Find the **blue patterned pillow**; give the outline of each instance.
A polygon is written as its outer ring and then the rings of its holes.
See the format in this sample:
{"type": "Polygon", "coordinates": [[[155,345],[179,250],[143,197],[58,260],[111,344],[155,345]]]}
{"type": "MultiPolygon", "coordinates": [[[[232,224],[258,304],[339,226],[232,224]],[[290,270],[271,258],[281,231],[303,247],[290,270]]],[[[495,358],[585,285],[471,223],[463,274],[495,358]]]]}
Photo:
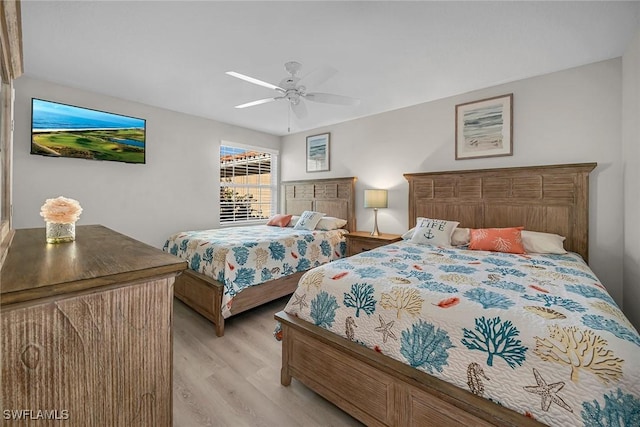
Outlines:
{"type": "Polygon", "coordinates": [[[304,211],[294,227],[294,229],[303,230],[314,230],[320,220],[326,214],[322,213],[313,211],[304,211]]]}

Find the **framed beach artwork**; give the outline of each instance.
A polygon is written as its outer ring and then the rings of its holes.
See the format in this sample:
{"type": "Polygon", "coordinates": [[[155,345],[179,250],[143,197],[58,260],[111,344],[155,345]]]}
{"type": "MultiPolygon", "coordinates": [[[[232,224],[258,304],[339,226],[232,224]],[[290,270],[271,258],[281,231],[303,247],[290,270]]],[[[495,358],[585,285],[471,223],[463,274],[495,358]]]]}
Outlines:
{"type": "Polygon", "coordinates": [[[499,96],[457,105],[456,104],[455,160],[513,155],[513,94],[499,96]]]}
{"type": "Polygon", "coordinates": [[[323,134],[308,136],[306,139],[306,156],[307,172],[329,171],[330,145],[330,133],[325,133],[323,134]]]}

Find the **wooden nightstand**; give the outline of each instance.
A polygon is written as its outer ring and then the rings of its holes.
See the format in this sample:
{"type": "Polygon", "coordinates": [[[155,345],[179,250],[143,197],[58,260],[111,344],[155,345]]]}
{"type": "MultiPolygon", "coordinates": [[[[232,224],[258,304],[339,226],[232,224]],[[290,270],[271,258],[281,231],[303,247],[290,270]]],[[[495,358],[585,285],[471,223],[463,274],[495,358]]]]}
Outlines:
{"type": "Polygon", "coordinates": [[[365,231],[356,231],[346,234],[345,236],[347,240],[347,256],[351,256],[359,253],[402,240],[401,235],[382,233],[378,236],[371,236],[371,232],[365,231]]]}

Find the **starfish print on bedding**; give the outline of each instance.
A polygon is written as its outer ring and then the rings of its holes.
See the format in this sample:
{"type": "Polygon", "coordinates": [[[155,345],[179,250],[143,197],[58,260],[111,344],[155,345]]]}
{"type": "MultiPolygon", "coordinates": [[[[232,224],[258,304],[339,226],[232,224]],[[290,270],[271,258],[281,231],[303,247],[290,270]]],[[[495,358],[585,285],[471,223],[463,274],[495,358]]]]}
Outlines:
{"type": "Polygon", "coordinates": [[[381,315],[379,315],[380,327],[373,329],[377,332],[381,332],[383,336],[383,342],[385,343],[387,342],[387,338],[390,337],[395,340],[397,340],[397,338],[393,332],[392,333],[391,329],[396,321],[392,321],[388,323],[385,322],[381,315]]]}
{"type": "Polygon", "coordinates": [[[528,392],[537,394],[542,397],[541,404],[541,409],[548,412],[551,403],[555,403],[562,408],[570,412],[574,411],[565,403],[563,399],[556,394],[564,387],[565,383],[561,382],[549,384],[543,379],[538,371],[533,367],[533,372],[538,386],[524,386],[523,389],[528,392]]]}
{"type": "Polygon", "coordinates": [[[301,296],[296,295],[298,294],[294,294],[295,300],[292,304],[292,306],[298,305],[300,306],[300,310],[303,310],[304,307],[308,307],[308,303],[305,301],[306,297],[306,293],[301,296]]]}

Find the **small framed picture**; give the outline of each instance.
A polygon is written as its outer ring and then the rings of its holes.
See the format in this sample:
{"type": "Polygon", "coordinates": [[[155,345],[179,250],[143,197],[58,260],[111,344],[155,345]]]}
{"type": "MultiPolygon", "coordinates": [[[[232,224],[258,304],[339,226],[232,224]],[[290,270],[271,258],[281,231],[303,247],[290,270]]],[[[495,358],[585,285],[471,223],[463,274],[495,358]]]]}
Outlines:
{"type": "Polygon", "coordinates": [[[465,159],[513,155],[513,94],[509,94],[456,105],[455,160],[465,159]]]}
{"type": "Polygon", "coordinates": [[[329,162],[330,156],[330,133],[326,133],[306,137],[306,156],[307,172],[329,171],[330,166],[329,162]]]}

